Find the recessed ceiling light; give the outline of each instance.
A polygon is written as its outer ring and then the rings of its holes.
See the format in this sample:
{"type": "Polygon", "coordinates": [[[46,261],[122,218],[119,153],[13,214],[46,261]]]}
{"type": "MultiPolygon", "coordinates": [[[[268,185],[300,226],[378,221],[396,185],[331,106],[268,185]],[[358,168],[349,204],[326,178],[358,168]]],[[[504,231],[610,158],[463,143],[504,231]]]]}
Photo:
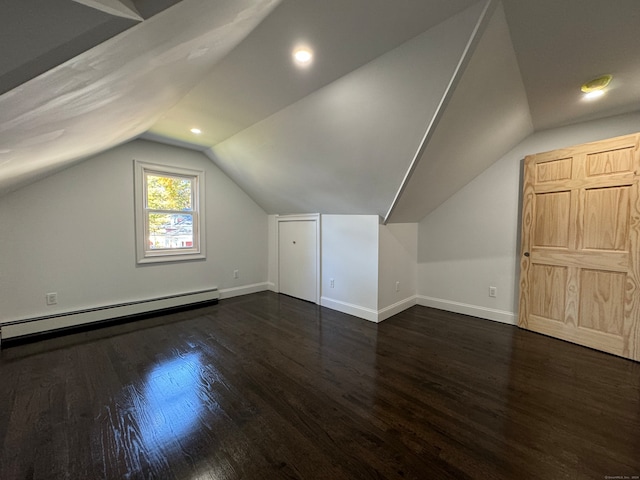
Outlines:
{"type": "Polygon", "coordinates": [[[605,94],[605,90],[595,90],[584,94],[584,98],[588,100],[592,100],[601,97],[605,94]]]}
{"type": "Polygon", "coordinates": [[[590,100],[601,97],[605,92],[606,87],[609,85],[613,77],[608,74],[596,78],[585,83],[581,87],[581,91],[585,94],[585,98],[590,100]]]}
{"type": "Polygon", "coordinates": [[[309,48],[305,47],[301,47],[294,50],[293,55],[294,60],[297,65],[302,66],[307,66],[311,64],[313,57],[313,52],[309,48]]]}
{"type": "Polygon", "coordinates": [[[202,133],[202,131],[198,128],[192,128],[190,129],[191,133],[198,135],[202,133]]]}

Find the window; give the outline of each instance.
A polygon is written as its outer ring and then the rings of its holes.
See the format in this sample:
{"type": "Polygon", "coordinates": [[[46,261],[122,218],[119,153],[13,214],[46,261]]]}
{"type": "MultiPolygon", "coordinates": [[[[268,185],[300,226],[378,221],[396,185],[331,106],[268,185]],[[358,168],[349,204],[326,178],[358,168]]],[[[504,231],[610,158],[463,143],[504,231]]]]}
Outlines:
{"type": "Polygon", "coordinates": [[[151,164],[135,161],[136,242],[138,263],[145,263],[200,259],[206,258],[204,232],[204,171],[199,171],[151,164]]]}

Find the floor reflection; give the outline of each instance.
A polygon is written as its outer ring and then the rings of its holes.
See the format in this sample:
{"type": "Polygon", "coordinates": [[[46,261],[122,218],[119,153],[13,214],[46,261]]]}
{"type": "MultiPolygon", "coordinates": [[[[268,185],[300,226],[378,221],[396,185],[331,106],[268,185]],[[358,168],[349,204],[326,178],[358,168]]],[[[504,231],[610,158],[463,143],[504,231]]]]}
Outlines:
{"type": "Polygon", "coordinates": [[[165,361],[153,368],[142,388],[142,393],[136,400],[135,410],[140,430],[141,440],[149,449],[164,445],[169,442],[179,440],[188,435],[196,428],[199,416],[203,413],[204,407],[202,391],[208,385],[202,381],[204,367],[199,353],[189,353],[170,360],[165,361]]]}

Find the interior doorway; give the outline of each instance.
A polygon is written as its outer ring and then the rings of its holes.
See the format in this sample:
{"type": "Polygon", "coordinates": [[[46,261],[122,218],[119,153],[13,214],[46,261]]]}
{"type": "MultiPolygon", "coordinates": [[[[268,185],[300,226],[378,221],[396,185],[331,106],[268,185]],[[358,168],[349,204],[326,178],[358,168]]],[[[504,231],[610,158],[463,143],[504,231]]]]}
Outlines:
{"type": "Polygon", "coordinates": [[[309,215],[289,215],[277,217],[278,251],[278,276],[279,292],[288,295],[315,303],[319,303],[320,269],[320,217],[317,213],[309,215]]]}

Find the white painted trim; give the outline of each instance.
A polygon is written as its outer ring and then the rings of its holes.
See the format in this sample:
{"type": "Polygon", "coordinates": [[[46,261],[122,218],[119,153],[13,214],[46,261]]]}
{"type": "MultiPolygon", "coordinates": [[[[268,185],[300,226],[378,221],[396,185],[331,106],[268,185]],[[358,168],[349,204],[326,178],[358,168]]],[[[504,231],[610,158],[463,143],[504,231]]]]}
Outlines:
{"type": "Polygon", "coordinates": [[[270,289],[268,281],[259,283],[235,287],[223,289],[220,290],[220,299],[224,299],[265,291],[270,289]]]}
{"type": "Polygon", "coordinates": [[[276,238],[275,259],[276,270],[275,274],[274,291],[279,292],[279,270],[280,266],[279,261],[279,222],[304,221],[315,221],[316,233],[316,297],[314,303],[321,304],[321,282],[322,278],[321,271],[321,215],[317,213],[315,214],[302,214],[280,215],[276,215],[276,225],[275,234],[276,238]]]}
{"type": "Polygon", "coordinates": [[[378,322],[378,311],[368,308],[332,299],[325,297],[321,297],[320,304],[322,306],[367,320],[376,323],[378,322]]]}
{"type": "Polygon", "coordinates": [[[320,217],[320,214],[317,213],[313,214],[300,214],[280,215],[276,215],[276,222],[297,221],[319,221],[320,217]]]}
{"type": "Polygon", "coordinates": [[[267,290],[277,293],[279,293],[279,292],[275,283],[273,282],[267,282],[267,290]]]}
{"type": "Polygon", "coordinates": [[[417,304],[417,295],[412,296],[407,298],[393,304],[382,309],[378,310],[377,314],[379,323],[417,304]]]}
{"type": "Polygon", "coordinates": [[[376,310],[361,306],[344,302],[326,297],[321,297],[321,301],[320,305],[325,307],[364,319],[372,322],[379,323],[417,304],[417,296],[414,295],[393,304],[382,309],[376,310]]]}
{"type": "Polygon", "coordinates": [[[512,325],[517,325],[517,318],[516,313],[512,312],[473,305],[442,299],[419,295],[417,295],[417,305],[430,307],[452,312],[478,317],[478,318],[490,320],[512,325]]]}

